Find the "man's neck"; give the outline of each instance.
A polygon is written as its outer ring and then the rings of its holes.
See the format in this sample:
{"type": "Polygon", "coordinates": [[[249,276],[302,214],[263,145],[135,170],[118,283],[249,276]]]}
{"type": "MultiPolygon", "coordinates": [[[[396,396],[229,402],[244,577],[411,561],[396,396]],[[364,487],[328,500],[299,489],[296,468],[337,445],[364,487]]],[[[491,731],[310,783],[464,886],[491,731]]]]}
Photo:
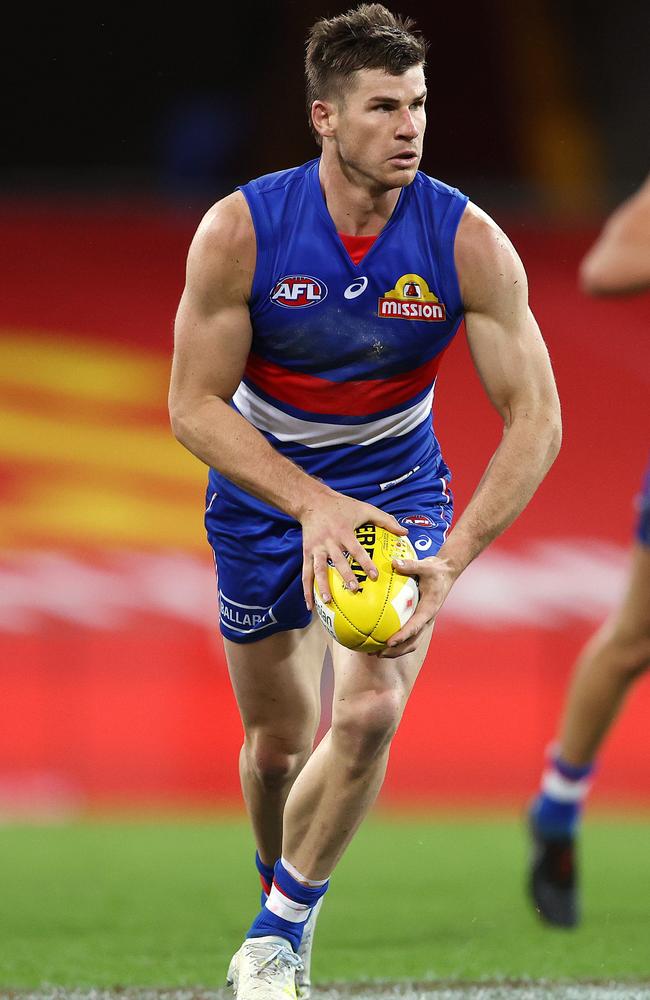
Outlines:
{"type": "Polygon", "coordinates": [[[338,231],[351,235],[374,235],[379,233],[392,215],[400,195],[401,188],[394,188],[386,190],[373,189],[369,181],[361,175],[345,170],[335,157],[323,155],[320,160],[319,178],[328,211],[338,231]]]}

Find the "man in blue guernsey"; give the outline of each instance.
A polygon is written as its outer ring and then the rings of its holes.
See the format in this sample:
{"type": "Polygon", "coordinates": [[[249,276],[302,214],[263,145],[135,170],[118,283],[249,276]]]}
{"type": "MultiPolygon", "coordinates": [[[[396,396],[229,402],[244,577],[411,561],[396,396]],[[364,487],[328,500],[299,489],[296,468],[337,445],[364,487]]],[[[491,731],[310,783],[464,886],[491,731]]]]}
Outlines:
{"type": "Polygon", "coordinates": [[[256,862],[263,886],[262,903],[227,974],[239,1000],[310,996],[309,965],[314,923],[332,872],[381,789],[391,742],[429,645],[434,620],[459,573],[524,509],[558,453],[561,433],[559,404],[548,354],[528,305],[526,275],[516,252],[499,227],[459,191],[418,171],[426,122],[425,41],[410,21],[370,3],[314,25],[308,37],[306,68],[309,121],[322,154],[315,161],[251,181],[215,205],[202,220],[189,252],[186,285],[178,311],[170,401],[171,424],[178,440],[210,467],[205,524],[217,564],[221,627],[228,664],[246,735],[240,758],[241,783],[257,846],[256,862]],[[313,579],[328,602],[328,562],[354,592],[359,586],[345,554],[349,552],[373,579],[377,570],[353,532],[367,521],[412,539],[418,558],[396,568],[419,579],[420,599],[416,612],[380,655],[370,656],[331,644],[335,683],[331,729],[313,750],[320,711],[320,678],[328,637],[313,612],[313,579]],[[503,423],[503,436],[458,524],[450,531],[452,505],[447,468],[432,426],[434,388],[441,359],[464,318],[474,366],[503,423]]]}

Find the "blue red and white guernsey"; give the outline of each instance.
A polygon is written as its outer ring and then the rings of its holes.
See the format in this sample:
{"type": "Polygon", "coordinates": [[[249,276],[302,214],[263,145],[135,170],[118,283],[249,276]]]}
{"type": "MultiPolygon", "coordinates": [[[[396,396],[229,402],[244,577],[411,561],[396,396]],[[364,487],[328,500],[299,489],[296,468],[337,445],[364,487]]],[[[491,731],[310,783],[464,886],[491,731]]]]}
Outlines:
{"type": "Polygon", "coordinates": [[[462,320],[462,306],[454,262],[454,239],[467,197],[418,171],[414,182],[402,190],[395,210],[375,242],[357,266],[352,261],[329,215],[319,181],[318,159],[299,167],[258,178],[241,188],[249,206],[257,237],[257,262],[250,303],[253,339],[244,377],[233,398],[233,405],[281,451],[310,473],[344,492],[375,491],[377,484],[394,481],[417,466],[435,475],[441,458],[431,419],[435,381],[441,361],[462,320]]]}
{"type": "MultiPolygon", "coordinates": [[[[257,258],[250,303],[253,343],[241,382],[231,403],[280,452],[335,489],[415,521],[406,524],[418,528],[418,516],[441,528],[434,548],[421,549],[422,556],[433,554],[442,542],[450,518],[449,471],[442,458],[431,420],[434,391],[439,365],[462,320],[463,310],[454,260],[454,238],[468,199],[457,190],[420,172],[401,192],[392,216],[357,264],[329,215],[319,180],[318,158],[302,166],[261,177],[241,187],[251,213],[257,241],[257,258]],[[437,510],[447,505],[449,512],[437,522],[437,510]]],[[[226,537],[218,527],[240,516],[275,519],[275,533],[286,544],[291,519],[238,488],[215,470],[210,470],[206,524],[216,554],[222,602],[221,631],[238,641],[248,641],[242,633],[232,634],[227,627],[238,607],[259,608],[253,617],[266,619],[265,634],[278,630],[268,616],[269,602],[230,600],[230,610],[223,608],[226,537]]],[[[255,531],[250,521],[255,557],[268,546],[261,520],[255,531]]]]}

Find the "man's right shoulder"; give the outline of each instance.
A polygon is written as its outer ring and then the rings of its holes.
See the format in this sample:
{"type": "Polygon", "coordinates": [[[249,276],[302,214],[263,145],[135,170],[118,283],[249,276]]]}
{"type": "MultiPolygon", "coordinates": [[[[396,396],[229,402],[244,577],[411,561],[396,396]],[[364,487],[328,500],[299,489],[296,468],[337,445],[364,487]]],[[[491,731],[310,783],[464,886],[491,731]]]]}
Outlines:
{"type": "Polygon", "coordinates": [[[255,246],[255,229],[252,216],[251,201],[258,197],[291,187],[302,180],[309,169],[316,161],[310,161],[300,166],[286,169],[263,175],[253,179],[214,204],[204,216],[196,232],[195,241],[211,249],[219,247],[223,250],[224,240],[229,245],[244,247],[250,243],[255,246]]]}
{"type": "Polygon", "coordinates": [[[300,183],[308,172],[319,163],[318,157],[301,165],[272,172],[253,179],[246,184],[242,185],[242,190],[247,191],[251,190],[255,193],[261,195],[288,188],[295,184],[300,183]]]}
{"type": "Polygon", "coordinates": [[[210,253],[217,251],[221,254],[227,248],[245,249],[250,242],[254,251],[255,241],[255,232],[248,203],[241,191],[237,190],[213,204],[203,217],[197,229],[193,243],[193,248],[206,251],[210,253]]]}
{"type": "Polygon", "coordinates": [[[217,202],[206,212],[197,229],[189,250],[187,262],[186,289],[209,305],[217,292],[221,302],[224,295],[235,300],[247,299],[251,289],[256,260],[256,238],[250,211],[243,195],[237,191],[217,202]]]}

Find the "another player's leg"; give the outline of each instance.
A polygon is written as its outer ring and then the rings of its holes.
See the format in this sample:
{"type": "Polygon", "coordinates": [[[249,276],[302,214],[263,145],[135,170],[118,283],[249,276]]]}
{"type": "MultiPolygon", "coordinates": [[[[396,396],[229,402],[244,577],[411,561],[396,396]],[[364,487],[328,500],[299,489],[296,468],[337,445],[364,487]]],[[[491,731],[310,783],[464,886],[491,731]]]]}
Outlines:
{"type": "Polygon", "coordinates": [[[529,886],[535,906],[542,918],[558,926],[571,927],[576,925],[580,918],[576,857],[576,839],[582,808],[587,792],[596,754],[617,714],[632,683],[650,664],[650,546],[638,542],[633,550],[631,570],[627,590],[621,606],[590,641],[577,663],[569,691],[558,743],[542,779],[541,791],[531,806],[530,821],[534,847],[529,886]]]}
{"type": "MultiPolygon", "coordinates": [[[[227,660],[245,731],[245,739],[240,756],[240,772],[243,792],[257,844],[257,865],[263,883],[263,900],[271,890],[274,867],[282,852],[282,827],[285,802],[292,785],[311,753],[320,715],[320,677],[327,639],[319,623],[315,621],[307,628],[281,632],[251,644],[238,644],[225,640],[227,660]]],[[[286,940],[270,934],[253,942],[246,940],[234,958],[228,976],[238,996],[284,997],[294,989],[296,971],[300,972],[300,962],[286,940]]]]}

